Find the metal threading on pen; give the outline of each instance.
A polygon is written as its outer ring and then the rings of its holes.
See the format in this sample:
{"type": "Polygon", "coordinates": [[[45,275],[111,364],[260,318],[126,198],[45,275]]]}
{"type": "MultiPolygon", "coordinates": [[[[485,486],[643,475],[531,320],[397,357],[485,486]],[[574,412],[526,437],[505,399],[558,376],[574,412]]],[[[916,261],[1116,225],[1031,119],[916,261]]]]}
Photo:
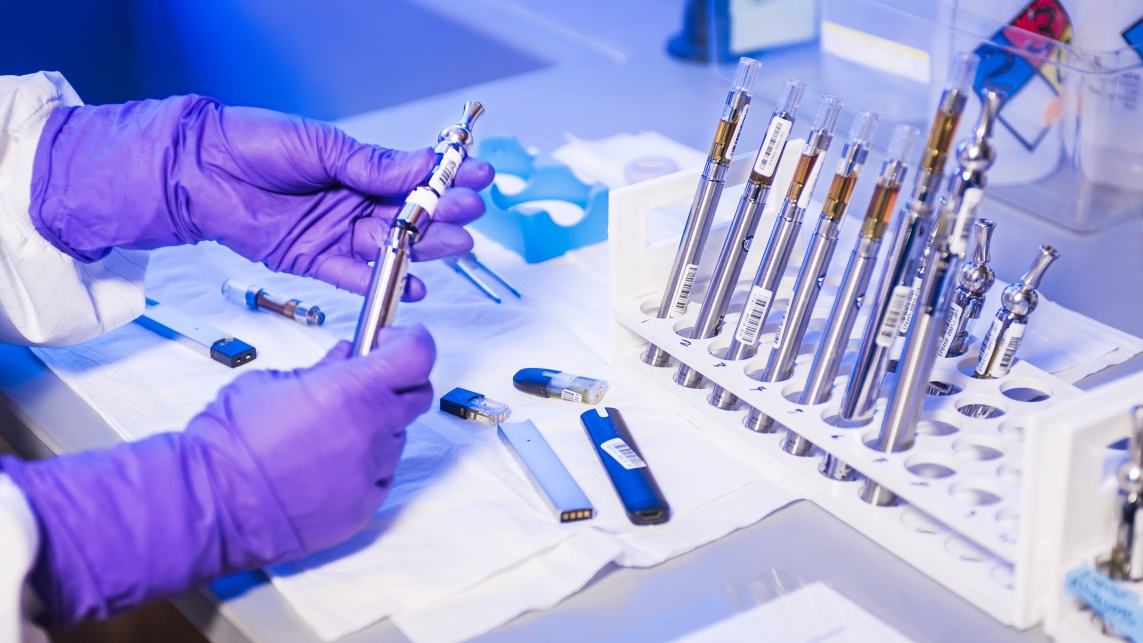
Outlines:
{"type": "Polygon", "coordinates": [[[353,352],[359,357],[367,355],[374,346],[379,328],[391,325],[404,288],[412,247],[433,219],[433,212],[440,197],[452,184],[460,165],[467,156],[473,142],[472,127],[484,110],[480,102],[469,101],[464,104],[461,120],[440,132],[436,146],[437,162],[427,180],[410,193],[391,226],[389,235],[376,260],[372,277],[355,333],[353,352]]]}
{"type": "MultiPolygon", "coordinates": [[[[883,423],[874,449],[884,452],[895,452],[912,448],[917,425],[928,390],[939,342],[942,337],[957,279],[957,269],[966,253],[969,225],[974,219],[982,201],[987,172],[994,162],[995,152],[989,140],[1003,100],[1002,94],[988,90],[983,98],[981,114],[972,138],[962,141],[957,148],[958,167],[950,181],[949,193],[942,201],[935,225],[935,245],[925,248],[927,268],[920,286],[913,323],[905,343],[895,384],[890,393],[883,423]]],[[[871,504],[882,506],[896,504],[897,495],[869,477],[862,491],[861,498],[871,504]]]]}
{"type": "MultiPolygon", "coordinates": [[[[822,99],[811,130],[801,153],[780,211],[777,217],[759,267],[726,354],[726,360],[738,360],[747,357],[754,351],[770,308],[771,301],[784,273],[799,231],[805,210],[808,205],[824,164],[824,160],[833,136],[833,130],[841,111],[842,101],[826,94],[822,99]]],[[[717,384],[707,402],[719,409],[731,409],[737,404],[737,397],[717,384]]]]}
{"type": "Polygon", "coordinates": [[[1138,581],[1143,580],[1143,521],[1140,510],[1143,505],[1143,406],[1136,405],[1131,410],[1132,432],[1129,438],[1126,461],[1117,473],[1117,483],[1122,498],[1115,545],[1105,566],[1108,575],[1117,580],[1138,581]]]}
{"type": "Polygon", "coordinates": [[[1009,285],[1002,291],[1001,305],[982,344],[973,377],[979,379],[991,379],[1007,375],[1015,360],[1015,356],[1024,335],[1030,315],[1038,306],[1038,289],[1044,274],[1050,265],[1060,257],[1059,251],[1049,245],[1041,245],[1032,264],[1017,283],[1009,285]]]}
{"type": "Polygon", "coordinates": [[[863,301],[870,311],[866,327],[862,336],[852,374],[841,401],[838,420],[847,425],[867,425],[873,419],[873,409],[887,371],[893,343],[896,339],[901,319],[911,293],[917,257],[923,250],[948,152],[967,99],[967,93],[979,59],[974,55],[961,53],[954,58],[919,164],[912,194],[903,213],[898,216],[876,290],[863,301]]]}
{"type": "Polygon", "coordinates": [[[975,321],[979,319],[987,293],[995,282],[995,274],[989,265],[991,240],[995,227],[995,222],[989,219],[977,219],[973,225],[975,244],[972,261],[964,263],[959,269],[957,286],[954,292],[944,333],[937,353],[937,357],[957,357],[966,353],[975,321]]]}
{"type": "MultiPolygon", "coordinates": [[[[739,135],[750,105],[756,76],[760,65],[757,61],[745,57],[740,60],[692,203],[676,255],[656,315],[660,319],[680,316],[685,313],[703,249],[725,184],[726,173],[732,160],[739,135]]],[[[652,343],[642,358],[650,366],[663,367],[668,364],[671,355],[652,343]]]]}
{"type": "MultiPolygon", "coordinates": [[[[801,81],[786,78],[782,90],[730,226],[690,339],[705,339],[715,336],[721,329],[729,302],[738,281],[761,215],[764,210],[778,166],[795,119],[805,86],[801,81]]],[[[698,371],[685,364],[680,365],[674,381],[683,387],[696,388],[702,385],[703,377],[698,371]]]]}
{"type": "MultiPolygon", "coordinates": [[[[851,126],[850,137],[843,149],[816,226],[796,280],[792,297],[776,333],[771,351],[764,370],[759,379],[763,382],[774,382],[788,379],[792,374],[798,352],[835,249],[839,232],[855,186],[868,156],[869,147],[879,122],[879,116],[869,111],[861,111],[851,126]]],[[[773,418],[752,406],[744,420],[747,427],[756,432],[769,433],[775,430],[773,418]]]]}
{"type": "MultiPolygon", "coordinates": [[[[842,279],[820,343],[815,354],[799,404],[814,405],[828,400],[875,266],[882,239],[893,212],[897,197],[905,177],[918,133],[916,128],[903,124],[896,127],[859,232],[858,239],[842,279]]],[[[848,480],[853,478],[852,470],[842,461],[827,454],[818,470],[825,476],[838,480],[848,480]]],[[[791,430],[782,447],[795,455],[809,455],[813,444],[791,430]]]]}

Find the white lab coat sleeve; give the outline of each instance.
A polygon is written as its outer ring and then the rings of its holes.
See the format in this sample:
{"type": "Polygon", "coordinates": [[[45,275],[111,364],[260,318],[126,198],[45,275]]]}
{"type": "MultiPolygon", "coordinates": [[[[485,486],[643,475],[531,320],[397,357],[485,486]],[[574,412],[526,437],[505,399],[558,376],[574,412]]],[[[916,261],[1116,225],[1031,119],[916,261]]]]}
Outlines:
{"type": "Polygon", "coordinates": [[[87,264],[75,260],[55,248],[35,230],[29,214],[33,162],[45,121],[53,110],[62,106],[82,104],[78,96],[60,73],[44,72],[22,76],[0,76],[0,342],[27,345],[66,345],[82,342],[133,320],[145,307],[143,291],[148,252],[115,249],[100,261],[87,264]]]}
{"type": "Polygon", "coordinates": [[[0,473],[0,553],[0,612],[0,642],[47,643],[48,639],[44,632],[32,623],[31,618],[39,605],[25,580],[35,561],[39,543],[38,528],[32,511],[24,495],[6,474],[0,473]]]}

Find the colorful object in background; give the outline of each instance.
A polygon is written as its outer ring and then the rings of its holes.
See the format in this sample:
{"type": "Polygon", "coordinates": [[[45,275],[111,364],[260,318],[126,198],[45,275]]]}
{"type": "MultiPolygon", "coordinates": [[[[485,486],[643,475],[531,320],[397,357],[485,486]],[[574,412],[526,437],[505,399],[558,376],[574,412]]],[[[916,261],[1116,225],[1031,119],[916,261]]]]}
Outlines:
{"type": "Polygon", "coordinates": [[[1136,48],[1137,52],[1143,59],[1143,15],[1138,21],[1126,29],[1122,34],[1125,41],[1132,47],[1136,48]]]}
{"type": "Polygon", "coordinates": [[[999,120],[1028,151],[1034,150],[1047,134],[1052,124],[1060,118],[1060,110],[1055,99],[1061,92],[1060,65],[1063,61],[1063,49],[1057,45],[1071,43],[1073,30],[1071,20],[1058,0],[1033,0],[1003,28],[994,33],[988,42],[980,45],[974,52],[981,58],[973,86],[974,90],[982,99],[989,90],[1006,94],[1004,106],[1023,100],[1045,100],[1042,123],[1017,122],[1013,119],[1006,119],[1002,108],[999,120]]]}
{"type": "Polygon", "coordinates": [[[515,137],[497,136],[483,140],[476,156],[492,164],[499,176],[509,175],[524,181],[524,188],[517,192],[507,193],[505,188],[495,183],[482,193],[486,206],[486,214],[470,226],[520,255],[529,263],[537,263],[560,256],[570,250],[605,240],[608,226],[607,188],[601,184],[587,185],[581,181],[564,165],[537,166],[536,155],[526,150],[515,137]],[[561,201],[583,209],[583,217],[571,225],[562,225],[553,218],[550,208],[538,207],[550,201],[561,201]]]}

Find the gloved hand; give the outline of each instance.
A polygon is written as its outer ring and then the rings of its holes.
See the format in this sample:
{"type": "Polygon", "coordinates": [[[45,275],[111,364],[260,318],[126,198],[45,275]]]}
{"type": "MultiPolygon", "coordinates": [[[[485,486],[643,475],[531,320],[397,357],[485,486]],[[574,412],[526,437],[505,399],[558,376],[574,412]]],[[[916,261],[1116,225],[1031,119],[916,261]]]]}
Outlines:
{"type": "Polygon", "coordinates": [[[6,456],[0,466],[24,492],[39,521],[42,546],[30,579],[46,608],[46,624],[64,624],[83,619],[104,618],[153,599],[174,595],[228,573],[279,563],[340,542],[363,528],[386,496],[405,438],[404,427],[430,405],[433,393],[428,378],[436,354],[432,340],[423,327],[381,329],[378,347],[365,358],[349,359],[351,344],[342,341],[316,366],[291,372],[261,371],[241,375],[180,433],[163,433],[134,443],[28,463],[6,456]]]}
{"type": "MultiPolygon", "coordinates": [[[[403,152],[362,144],[330,124],[255,108],[224,106],[212,99],[192,95],[122,104],[57,108],[45,122],[33,164],[30,213],[37,231],[62,251],[84,262],[99,260],[113,247],[144,249],[214,240],[274,270],[313,277],[364,295],[373,271],[363,262],[375,260],[396,212],[408,192],[428,176],[436,160],[431,149],[403,152]]],[[[434,259],[470,250],[473,240],[462,227],[484,213],[484,203],[475,191],[488,186],[494,174],[489,163],[467,158],[456,175],[455,186],[442,195],[432,223],[414,249],[414,260],[434,259]]],[[[412,280],[405,295],[415,300],[423,296],[424,285],[412,280]]]]}

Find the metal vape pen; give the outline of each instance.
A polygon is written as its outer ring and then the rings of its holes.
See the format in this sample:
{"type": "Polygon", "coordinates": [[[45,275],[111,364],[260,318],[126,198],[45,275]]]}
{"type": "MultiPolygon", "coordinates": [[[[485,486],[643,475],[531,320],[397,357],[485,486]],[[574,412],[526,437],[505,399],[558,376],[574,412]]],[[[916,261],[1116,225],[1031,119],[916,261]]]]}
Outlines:
{"type": "Polygon", "coordinates": [[[1029,316],[1038,305],[1038,289],[1045,271],[1059,256],[1059,252],[1051,245],[1041,245],[1032,265],[1017,283],[1010,285],[1003,290],[1001,298],[1002,307],[997,313],[989,330],[983,341],[977,365],[973,377],[979,379],[988,379],[1006,376],[1015,360],[1015,356],[1027,326],[1029,316]]]}
{"type": "MultiPolygon", "coordinates": [[[[685,313],[703,250],[725,182],[725,176],[731,162],[741,128],[749,108],[759,63],[751,58],[741,58],[718,125],[711,148],[690,209],[676,256],[664,288],[657,314],[659,319],[680,316],[685,313]]],[[[666,366],[670,358],[668,353],[652,343],[643,357],[645,364],[658,367],[666,366]]]]}
{"type": "Polygon", "coordinates": [[[990,246],[995,223],[988,219],[979,219],[974,223],[975,245],[973,260],[964,264],[960,267],[957,286],[950,304],[948,321],[938,351],[938,357],[956,357],[966,353],[974,323],[980,316],[985,297],[995,281],[994,273],[989,265],[990,257],[990,246]]]}
{"type": "MultiPolygon", "coordinates": [[[[796,116],[805,86],[802,82],[787,78],[743,193],[738,205],[690,339],[704,339],[714,336],[720,331],[728,304],[739,278],[762,212],[765,208],[777,167],[796,116]]],[[[703,379],[701,373],[682,363],[675,378],[676,383],[689,388],[701,387],[703,379]]]]}
{"type": "Polygon", "coordinates": [[[451,186],[460,165],[467,156],[473,141],[472,129],[475,121],[485,110],[477,101],[467,101],[464,106],[461,120],[441,131],[435,148],[438,158],[437,163],[426,181],[412,191],[394,220],[386,243],[379,251],[370,285],[355,333],[353,354],[363,357],[372,351],[379,328],[391,325],[405,285],[405,279],[413,245],[432,221],[437,202],[446,189],[451,186]]]}
{"type": "MultiPolygon", "coordinates": [[[[770,303],[784,273],[799,231],[805,210],[808,205],[824,164],[824,158],[832,141],[834,128],[842,107],[842,101],[826,94],[822,99],[811,130],[802,151],[780,212],[776,220],[747,300],[727,351],[726,360],[737,360],[748,356],[755,348],[770,309],[770,303]]],[[[738,397],[717,385],[709,399],[710,404],[722,409],[734,408],[738,397]]]]}
{"type": "Polygon", "coordinates": [[[1130,436],[1126,462],[1118,471],[1117,479],[1122,502],[1116,542],[1112,552],[1107,571],[1111,577],[1120,580],[1143,581],[1143,519],[1139,515],[1140,506],[1143,505],[1143,406],[1134,406],[1131,411],[1133,422],[1133,432],[1130,436]]]}
{"type": "MultiPolygon", "coordinates": [[[[820,344],[813,360],[807,382],[799,403],[813,405],[828,400],[870,280],[884,233],[887,227],[902,184],[918,133],[916,128],[906,125],[897,125],[887,155],[864,218],[857,242],[843,277],[820,344]]],[[[852,472],[844,462],[828,455],[819,470],[828,477],[843,480],[850,479],[852,472]]],[[[810,452],[813,445],[792,431],[785,440],[793,454],[804,455],[810,452]]]]}
{"type": "MultiPolygon", "coordinates": [[[[851,127],[850,137],[844,148],[810,243],[795,283],[793,294],[774,339],[774,345],[761,379],[764,383],[788,379],[792,374],[795,359],[818,296],[821,291],[850,199],[868,154],[869,147],[879,121],[879,116],[867,111],[861,111],[851,127]]],[[[773,419],[752,406],[745,420],[746,426],[755,432],[774,432],[773,419]]]]}
{"type": "Polygon", "coordinates": [[[912,195],[903,214],[899,216],[877,288],[872,298],[866,298],[866,304],[871,306],[869,320],[862,338],[852,376],[841,401],[840,419],[846,423],[865,424],[872,420],[874,406],[887,371],[891,350],[911,293],[917,258],[925,242],[949,147],[967,99],[967,92],[979,59],[972,54],[959,54],[954,58],[920,162],[912,195]]]}
{"type": "MultiPolygon", "coordinates": [[[[884,452],[894,452],[911,448],[936,359],[937,345],[941,338],[956,282],[957,270],[967,248],[969,222],[973,221],[982,201],[987,172],[996,157],[990,142],[992,129],[1002,104],[1002,94],[989,90],[983,99],[981,115],[971,140],[962,141],[957,148],[958,167],[951,180],[949,194],[942,202],[934,228],[936,244],[926,248],[926,270],[919,291],[913,323],[905,343],[896,382],[890,393],[883,423],[874,449],[884,452]]],[[[861,498],[872,505],[896,504],[896,495],[872,479],[867,479],[861,498]]]]}

